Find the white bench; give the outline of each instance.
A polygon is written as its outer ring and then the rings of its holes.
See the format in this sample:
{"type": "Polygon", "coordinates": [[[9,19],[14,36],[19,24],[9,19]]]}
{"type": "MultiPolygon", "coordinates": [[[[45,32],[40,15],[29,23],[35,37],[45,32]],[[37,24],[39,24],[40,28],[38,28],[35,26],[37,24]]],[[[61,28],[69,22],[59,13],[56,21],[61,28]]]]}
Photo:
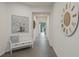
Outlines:
{"type": "Polygon", "coordinates": [[[10,36],[9,44],[10,42],[9,47],[10,45],[10,52],[12,55],[12,50],[18,48],[22,48],[24,46],[29,46],[33,47],[33,45],[32,41],[28,41],[20,42],[19,39],[19,35],[12,35],[14,36],[10,36]]]}

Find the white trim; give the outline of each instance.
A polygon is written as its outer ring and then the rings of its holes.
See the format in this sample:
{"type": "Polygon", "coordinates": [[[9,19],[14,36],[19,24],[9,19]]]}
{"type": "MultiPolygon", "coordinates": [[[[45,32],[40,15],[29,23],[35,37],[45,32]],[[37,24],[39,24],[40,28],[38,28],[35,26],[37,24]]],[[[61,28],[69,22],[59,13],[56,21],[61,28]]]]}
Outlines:
{"type": "Polygon", "coordinates": [[[1,53],[0,51],[0,56],[1,56],[7,52],[3,51],[1,53]]]}

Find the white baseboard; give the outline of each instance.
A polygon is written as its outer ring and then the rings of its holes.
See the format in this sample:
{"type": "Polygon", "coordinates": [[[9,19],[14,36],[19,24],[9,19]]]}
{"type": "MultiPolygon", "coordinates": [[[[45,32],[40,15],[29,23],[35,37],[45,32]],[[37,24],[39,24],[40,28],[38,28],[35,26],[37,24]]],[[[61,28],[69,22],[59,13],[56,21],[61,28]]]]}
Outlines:
{"type": "Polygon", "coordinates": [[[4,51],[0,53],[0,57],[1,56],[6,53],[5,52],[5,51],[4,51]]]}
{"type": "Polygon", "coordinates": [[[8,50],[1,52],[0,55],[1,56],[10,51],[9,48],[8,50]]]}
{"type": "Polygon", "coordinates": [[[53,48],[57,56],[59,56],[56,50],[54,45],[53,45],[49,42],[50,47],[53,48]]]}

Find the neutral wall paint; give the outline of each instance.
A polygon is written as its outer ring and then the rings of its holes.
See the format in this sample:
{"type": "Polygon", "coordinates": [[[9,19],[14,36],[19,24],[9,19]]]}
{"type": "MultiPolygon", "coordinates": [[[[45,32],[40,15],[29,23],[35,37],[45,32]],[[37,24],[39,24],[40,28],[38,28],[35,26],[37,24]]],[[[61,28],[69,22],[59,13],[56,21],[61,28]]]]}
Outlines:
{"type": "Polygon", "coordinates": [[[8,21],[7,10],[6,3],[0,3],[0,55],[4,54],[6,50],[7,46],[8,38],[8,31],[9,33],[8,28],[8,21]]]}
{"type": "Polygon", "coordinates": [[[35,7],[30,7],[32,8],[32,12],[37,12],[38,14],[38,12],[42,13],[46,12],[47,13],[48,12],[49,14],[52,6],[43,6],[39,7],[41,6],[37,6],[35,7]]]}
{"type": "MultiPolygon", "coordinates": [[[[60,56],[65,57],[63,56],[67,57],[65,56],[69,57],[72,57],[79,56],[79,25],[74,35],[70,37],[66,37],[62,31],[61,26],[61,21],[60,23],[61,18],[61,14],[65,3],[55,3],[52,7],[51,17],[50,22],[50,38],[49,36],[50,40],[49,39],[50,43],[50,44],[54,49],[58,57],[59,56],[62,57],[60,56]]],[[[77,3],[75,4],[79,5],[79,3],[77,3]]],[[[79,6],[78,6],[78,7],[79,7],[79,6]]]]}
{"type": "MultiPolygon", "coordinates": [[[[9,41],[11,35],[13,35],[11,32],[11,15],[16,15],[29,17],[29,33],[25,33],[23,34],[19,33],[18,35],[20,35],[20,41],[22,41],[20,42],[29,40],[33,41],[32,36],[32,28],[33,30],[32,25],[32,11],[30,7],[20,3],[0,3],[0,56],[5,53],[5,52],[9,50],[9,45],[8,41],[9,41]]],[[[16,33],[16,35],[17,35],[17,34],[16,33]]]]}
{"type": "Polygon", "coordinates": [[[9,28],[9,36],[14,35],[19,35],[21,43],[22,42],[29,41],[29,40],[33,41],[32,38],[32,28],[33,30],[32,25],[32,11],[30,7],[20,3],[7,3],[8,13],[9,21],[8,19],[9,23],[9,26],[8,24],[9,28]],[[11,31],[11,15],[17,15],[22,16],[29,17],[29,32],[27,33],[23,33],[13,34],[11,31]]]}

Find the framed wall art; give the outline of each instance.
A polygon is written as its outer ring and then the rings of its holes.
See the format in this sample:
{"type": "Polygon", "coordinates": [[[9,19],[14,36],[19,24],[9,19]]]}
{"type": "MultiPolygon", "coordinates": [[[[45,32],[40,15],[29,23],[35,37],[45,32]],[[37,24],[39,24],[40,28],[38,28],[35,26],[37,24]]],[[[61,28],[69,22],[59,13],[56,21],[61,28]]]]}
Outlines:
{"type": "Polygon", "coordinates": [[[21,16],[16,15],[12,15],[11,18],[12,22],[11,20],[12,26],[11,25],[12,33],[28,33],[29,31],[29,17],[21,16]]]}

